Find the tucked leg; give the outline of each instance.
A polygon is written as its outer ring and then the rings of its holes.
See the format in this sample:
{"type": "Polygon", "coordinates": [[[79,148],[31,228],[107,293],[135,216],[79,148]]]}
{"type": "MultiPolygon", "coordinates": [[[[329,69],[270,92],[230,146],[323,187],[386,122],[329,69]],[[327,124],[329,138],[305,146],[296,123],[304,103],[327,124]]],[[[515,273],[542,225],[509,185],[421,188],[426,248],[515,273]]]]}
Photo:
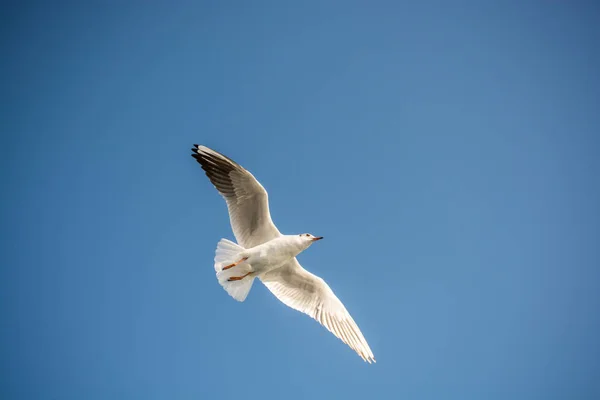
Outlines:
{"type": "Polygon", "coordinates": [[[227,270],[234,267],[238,265],[244,261],[248,259],[248,257],[245,257],[232,264],[228,265],[224,267],[223,266],[223,270],[227,270]]]}
{"type": "Polygon", "coordinates": [[[244,275],[240,277],[232,277],[227,280],[229,281],[237,281],[241,280],[247,276],[251,274],[251,272],[249,272],[244,275]]]}

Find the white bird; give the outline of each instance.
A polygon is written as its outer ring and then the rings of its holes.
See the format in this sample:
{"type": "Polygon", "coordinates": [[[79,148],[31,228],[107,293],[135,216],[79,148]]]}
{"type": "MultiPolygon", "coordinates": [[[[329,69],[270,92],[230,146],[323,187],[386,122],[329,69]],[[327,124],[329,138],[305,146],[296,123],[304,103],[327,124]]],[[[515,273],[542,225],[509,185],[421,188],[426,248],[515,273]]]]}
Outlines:
{"type": "Polygon", "coordinates": [[[296,235],[282,235],[272,221],[269,210],[268,193],[249,171],[220,153],[201,145],[194,145],[192,155],[201,165],[209,179],[226,201],[229,213],[231,226],[238,244],[222,238],[217,246],[214,264],[218,281],[233,298],[239,301],[245,300],[251,288],[254,278],[258,277],[277,298],[288,306],[312,317],[355,351],[366,362],[375,362],[374,356],[368,344],[357,325],[344,306],[324,280],[304,269],[297,260],[296,256],[316,241],[323,239],[307,233],[296,235]]]}

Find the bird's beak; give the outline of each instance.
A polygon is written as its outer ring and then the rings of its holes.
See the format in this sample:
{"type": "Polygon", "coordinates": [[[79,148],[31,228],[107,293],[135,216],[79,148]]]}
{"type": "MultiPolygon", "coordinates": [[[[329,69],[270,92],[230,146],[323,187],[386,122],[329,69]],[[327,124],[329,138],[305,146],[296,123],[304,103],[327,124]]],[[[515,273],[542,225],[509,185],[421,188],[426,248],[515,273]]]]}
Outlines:
{"type": "Polygon", "coordinates": [[[313,241],[317,241],[323,239],[323,237],[316,237],[311,240],[313,241]]]}

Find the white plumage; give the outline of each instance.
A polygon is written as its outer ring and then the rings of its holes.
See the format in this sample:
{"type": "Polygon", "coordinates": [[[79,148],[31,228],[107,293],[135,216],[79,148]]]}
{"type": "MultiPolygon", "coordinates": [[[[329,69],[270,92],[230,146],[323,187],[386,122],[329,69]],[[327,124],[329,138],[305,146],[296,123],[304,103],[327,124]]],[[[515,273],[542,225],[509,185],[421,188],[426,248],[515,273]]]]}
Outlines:
{"type": "Polygon", "coordinates": [[[308,315],[316,320],[355,351],[364,360],[370,363],[375,361],[374,355],[360,330],[344,306],[324,280],[304,269],[296,259],[297,255],[319,239],[310,234],[292,235],[282,235],[272,221],[269,210],[268,194],[264,188],[251,173],[227,157],[204,146],[194,145],[192,156],[199,162],[210,180],[224,198],[227,204],[232,228],[238,244],[223,238],[218,244],[215,256],[215,269],[218,281],[231,296],[240,302],[245,300],[257,276],[275,296],[286,305],[308,315]]]}

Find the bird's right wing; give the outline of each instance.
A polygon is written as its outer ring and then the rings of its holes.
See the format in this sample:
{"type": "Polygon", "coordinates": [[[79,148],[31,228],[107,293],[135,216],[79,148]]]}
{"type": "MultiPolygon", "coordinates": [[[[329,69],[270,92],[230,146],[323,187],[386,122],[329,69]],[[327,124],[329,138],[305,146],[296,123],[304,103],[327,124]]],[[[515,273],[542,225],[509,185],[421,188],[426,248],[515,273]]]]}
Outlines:
{"type": "Polygon", "coordinates": [[[192,155],[202,167],[209,179],[226,201],[229,213],[231,226],[238,244],[246,248],[250,248],[266,242],[281,235],[271,219],[269,208],[268,195],[263,186],[256,180],[252,174],[241,166],[225,156],[213,150],[201,145],[194,145],[192,155]]]}
{"type": "Polygon", "coordinates": [[[271,271],[260,277],[262,281],[273,294],[286,305],[308,315],[316,320],[355,351],[366,362],[375,362],[374,356],[368,344],[357,325],[344,306],[324,280],[305,270],[295,258],[282,267],[271,271]]]}

